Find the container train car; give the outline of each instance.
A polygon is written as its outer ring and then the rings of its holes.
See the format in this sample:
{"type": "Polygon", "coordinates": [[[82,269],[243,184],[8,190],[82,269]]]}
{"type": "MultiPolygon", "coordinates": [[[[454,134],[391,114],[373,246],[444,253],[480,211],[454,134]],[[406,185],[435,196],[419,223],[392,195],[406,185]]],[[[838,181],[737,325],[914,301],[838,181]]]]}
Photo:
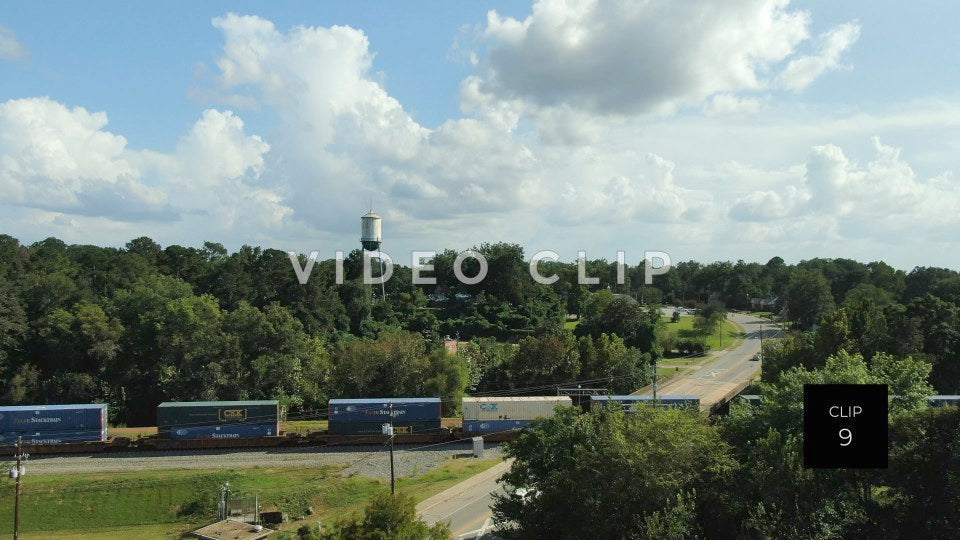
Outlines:
{"type": "Polygon", "coordinates": [[[687,395],[668,395],[658,396],[655,402],[652,396],[628,395],[612,395],[608,396],[591,396],[591,410],[596,410],[616,404],[628,412],[632,411],[638,404],[655,405],[661,407],[675,407],[699,409],[700,401],[699,396],[687,395]]]}
{"type": "Polygon", "coordinates": [[[106,441],[108,437],[108,417],[106,404],[77,404],[73,405],[37,405],[0,407],[0,444],[15,444],[20,440],[26,444],[55,444],[106,441]]]}
{"type": "Polygon", "coordinates": [[[259,400],[255,401],[169,402],[161,403],[157,408],[158,437],[180,440],[209,439],[232,439],[280,436],[280,406],[278,400],[259,400]]]}
{"type": "Polygon", "coordinates": [[[572,398],[565,396],[530,396],[520,397],[506,396],[504,397],[464,397],[462,402],[463,414],[462,430],[464,434],[469,436],[507,433],[521,428],[538,418],[552,417],[557,406],[572,406],[572,398]]]}
{"type": "Polygon", "coordinates": [[[329,433],[337,435],[372,435],[380,433],[384,423],[392,423],[396,434],[440,434],[442,430],[441,421],[441,399],[434,397],[415,397],[411,398],[373,398],[351,399],[330,399],[328,406],[329,433]]]}

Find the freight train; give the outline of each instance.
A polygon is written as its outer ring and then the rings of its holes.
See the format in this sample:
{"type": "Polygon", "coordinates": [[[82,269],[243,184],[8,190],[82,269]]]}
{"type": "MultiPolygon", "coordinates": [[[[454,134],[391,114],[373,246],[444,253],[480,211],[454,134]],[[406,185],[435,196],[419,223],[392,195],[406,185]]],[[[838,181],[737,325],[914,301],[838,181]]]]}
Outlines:
{"type": "MultiPolygon", "coordinates": [[[[157,435],[134,439],[107,436],[107,404],[0,407],[0,445],[13,445],[20,439],[30,453],[82,453],[130,450],[182,450],[312,445],[379,444],[383,442],[382,424],[392,423],[396,443],[435,443],[480,436],[489,441],[511,440],[515,432],[536,419],[552,416],[557,406],[573,406],[572,398],[564,396],[489,396],[463,398],[461,420],[442,420],[442,399],[435,397],[394,398],[330,399],[327,410],[328,430],[305,433],[281,431],[282,409],[277,400],[190,402],[163,402],[157,408],[157,435]]],[[[637,402],[650,400],[637,396],[607,396],[592,400],[593,408],[600,399],[619,404],[629,411],[637,402]]],[[[698,404],[690,396],[677,396],[677,402],[698,404]]],[[[661,404],[674,405],[669,396],[660,398],[661,404]]]]}
{"type": "MultiPolygon", "coordinates": [[[[436,397],[396,398],[331,399],[327,409],[328,430],[305,433],[280,431],[283,409],[277,401],[166,402],[157,407],[157,435],[134,440],[124,437],[108,437],[106,404],[13,406],[0,407],[0,445],[12,445],[21,440],[27,451],[34,454],[87,453],[133,450],[182,450],[383,443],[382,424],[392,422],[397,444],[419,444],[452,441],[478,436],[490,441],[512,440],[516,432],[534,420],[552,416],[557,406],[572,406],[571,398],[562,396],[463,397],[461,420],[452,422],[441,418],[442,399],[436,397]]],[[[629,412],[640,403],[653,403],[651,396],[591,396],[588,403],[589,409],[617,406],[629,412]]],[[[695,396],[665,396],[658,397],[657,406],[699,409],[699,399],[695,396]]],[[[928,397],[931,406],[960,405],[960,395],[938,395],[928,397]]]]}

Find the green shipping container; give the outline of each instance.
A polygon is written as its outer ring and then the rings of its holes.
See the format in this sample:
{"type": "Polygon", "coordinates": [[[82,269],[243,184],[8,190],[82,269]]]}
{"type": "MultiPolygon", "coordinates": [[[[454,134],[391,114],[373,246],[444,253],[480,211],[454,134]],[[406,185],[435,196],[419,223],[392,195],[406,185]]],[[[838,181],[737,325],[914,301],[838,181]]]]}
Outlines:
{"type": "Polygon", "coordinates": [[[276,424],[279,430],[280,414],[279,402],[275,400],[261,400],[259,401],[224,401],[202,402],[169,402],[161,403],[157,409],[157,421],[158,433],[162,436],[169,434],[170,428],[181,427],[197,427],[236,424],[260,425],[267,424],[276,424]]]}
{"type": "MultiPolygon", "coordinates": [[[[373,435],[382,434],[382,422],[330,422],[328,433],[340,435],[373,435]]],[[[437,420],[435,421],[409,422],[397,422],[393,423],[395,435],[406,434],[439,434],[441,431],[441,422],[437,420]]]]}

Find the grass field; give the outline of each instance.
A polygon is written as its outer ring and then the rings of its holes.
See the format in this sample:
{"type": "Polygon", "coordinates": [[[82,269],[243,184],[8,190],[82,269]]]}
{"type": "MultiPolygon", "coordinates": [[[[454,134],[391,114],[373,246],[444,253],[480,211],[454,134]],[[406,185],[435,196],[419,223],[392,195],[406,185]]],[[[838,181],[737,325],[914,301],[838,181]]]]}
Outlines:
{"type": "Polygon", "coordinates": [[[328,427],[328,422],[325,420],[298,420],[294,421],[281,422],[281,432],[298,432],[304,434],[317,431],[325,431],[328,427]]]}
{"type": "MultiPolygon", "coordinates": [[[[725,350],[730,349],[736,346],[741,342],[745,335],[743,328],[729,319],[725,319],[720,332],[715,332],[706,338],[706,342],[710,347],[711,351],[725,350]]],[[[678,322],[674,323],[670,321],[669,317],[664,317],[664,326],[666,331],[675,332],[679,339],[691,339],[699,337],[693,327],[695,316],[682,316],[678,322]]],[[[672,359],[667,361],[675,363],[672,359]]]]}
{"type": "MultiPolygon", "coordinates": [[[[320,468],[259,468],[239,470],[142,471],[131,473],[48,475],[26,477],[21,500],[21,530],[23,539],[62,538],[77,540],[127,538],[179,538],[183,532],[212,521],[215,514],[216,496],[224,482],[229,482],[233,492],[259,492],[262,510],[279,509],[293,517],[306,515],[308,506],[317,512],[307,520],[287,524],[293,529],[309,521],[327,521],[360,509],[373,494],[389,489],[389,482],[360,476],[342,477],[338,475],[341,467],[320,468]]],[[[499,460],[456,459],[416,477],[397,479],[398,491],[411,494],[418,502],[490,467],[499,460]]],[[[0,489],[0,529],[4,534],[12,532],[13,482],[5,478],[0,489]]]]}

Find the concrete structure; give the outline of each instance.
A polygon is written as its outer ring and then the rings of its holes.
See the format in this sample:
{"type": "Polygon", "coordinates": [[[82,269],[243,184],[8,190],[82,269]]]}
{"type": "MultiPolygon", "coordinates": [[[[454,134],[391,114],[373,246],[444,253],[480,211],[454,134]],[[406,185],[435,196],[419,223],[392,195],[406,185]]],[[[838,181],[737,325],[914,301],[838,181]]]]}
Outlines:
{"type": "Polygon", "coordinates": [[[260,540],[266,538],[276,531],[250,524],[243,523],[236,521],[224,520],[206,526],[191,532],[190,535],[206,540],[260,540]]]}

